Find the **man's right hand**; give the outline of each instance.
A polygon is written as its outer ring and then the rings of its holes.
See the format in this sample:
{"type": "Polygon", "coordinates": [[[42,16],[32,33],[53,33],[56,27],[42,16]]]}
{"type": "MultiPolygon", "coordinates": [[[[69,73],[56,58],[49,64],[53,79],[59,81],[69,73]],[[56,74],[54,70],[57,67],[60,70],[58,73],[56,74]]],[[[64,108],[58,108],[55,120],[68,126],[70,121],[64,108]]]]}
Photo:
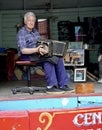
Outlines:
{"type": "Polygon", "coordinates": [[[47,54],[48,53],[48,49],[43,48],[41,44],[39,47],[38,45],[38,53],[41,55],[47,54]]]}

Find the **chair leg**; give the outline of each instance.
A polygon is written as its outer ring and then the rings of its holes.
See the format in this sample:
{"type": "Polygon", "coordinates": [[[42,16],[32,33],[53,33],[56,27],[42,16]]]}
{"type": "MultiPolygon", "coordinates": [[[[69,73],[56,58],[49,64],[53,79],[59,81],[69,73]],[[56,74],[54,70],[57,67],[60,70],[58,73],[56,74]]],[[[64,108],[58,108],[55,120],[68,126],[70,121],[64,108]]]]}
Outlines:
{"type": "Polygon", "coordinates": [[[12,88],[12,93],[15,94],[17,94],[17,92],[26,93],[33,94],[35,90],[34,89],[33,87],[18,87],[13,89],[12,88]]]}
{"type": "Polygon", "coordinates": [[[38,92],[39,91],[43,91],[44,93],[46,89],[42,87],[31,87],[31,75],[30,66],[26,66],[28,67],[27,70],[27,86],[25,87],[17,87],[13,89],[12,88],[12,93],[15,94],[17,94],[17,92],[26,93],[33,94],[36,90],[38,92]]]}
{"type": "Polygon", "coordinates": [[[30,66],[26,66],[28,67],[27,70],[27,86],[25,87],[19,87],[12,89],[12,93],[15,94],[18,92],[27,93],[33,94],[35,90],[34,87],[31,87],[31,77],[30,66]]]}
{"type": "Polygon", "coordinates": [[[30,66],[28,66],[27,71],[27,84],[29,88],[31,85],[31,73],[30,66]]]}

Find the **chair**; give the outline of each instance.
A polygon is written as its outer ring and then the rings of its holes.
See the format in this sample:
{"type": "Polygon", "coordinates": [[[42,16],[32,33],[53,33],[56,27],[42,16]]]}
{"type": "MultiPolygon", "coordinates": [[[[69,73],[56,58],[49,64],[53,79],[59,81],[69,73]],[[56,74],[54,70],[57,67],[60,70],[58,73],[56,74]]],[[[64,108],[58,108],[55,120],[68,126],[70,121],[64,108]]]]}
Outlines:
{"type": "Polygon", "coordinates": [[[37,91],[43,90],[44,92],[45,88],[41,87],[31,87],[31,72],[30,68],[31,66],[35,66],[36,68],[37,64],[36,62],[28,61],[16,61],[15,65],[16,64],[18,66],[26,66],[27,68],[27,86],[25,87],[19,87],[12,89],[12,93],[15,94],[18,92],[21,92],[33,94],[36,90],[37,91]]]}

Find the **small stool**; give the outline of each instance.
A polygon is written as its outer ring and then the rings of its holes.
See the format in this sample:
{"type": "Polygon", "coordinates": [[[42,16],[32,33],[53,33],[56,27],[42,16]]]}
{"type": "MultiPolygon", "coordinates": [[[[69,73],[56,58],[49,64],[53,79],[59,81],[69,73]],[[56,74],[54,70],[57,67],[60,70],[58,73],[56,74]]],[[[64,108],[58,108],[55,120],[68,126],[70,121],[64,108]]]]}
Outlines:
{"type": "Polygon", "coordinates": [[[27,66],[27,86],[25,87],[19,87],[12,89],[12,93],[15,94],[18,92],[21,92],[33,94],[35,91],[42,90],[46,90],[40,87],[31,87],[31,72],[30,67],[33,66],[37,66],[37,63],[36,62],[28,61],[16,61],[16,65],[19,66],[27,66]]]}

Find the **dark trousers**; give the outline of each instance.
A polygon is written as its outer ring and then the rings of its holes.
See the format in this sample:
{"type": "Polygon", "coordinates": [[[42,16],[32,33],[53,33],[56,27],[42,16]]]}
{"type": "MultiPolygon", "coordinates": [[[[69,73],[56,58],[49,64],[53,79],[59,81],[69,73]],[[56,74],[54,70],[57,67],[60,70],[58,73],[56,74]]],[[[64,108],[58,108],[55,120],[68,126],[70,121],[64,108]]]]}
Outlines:
{"type": "Polygon", "coordinates": [[[59,57],[58,62],[57,64],[53,64],[49,62],[45,62],[43,63],[43,67],[45,71],[46,80],[47,82],[47,86],[58,85],[60,87],[65,86],[63,85],[68,85],[69,83],[68,75],[67,74],[64,66],[63,59],[64,58],[60,58],[59,57]]]}
{"type": "MultiPolygon", "coordinates": [[[[40,64],[43,68],[45,72],[45,74],[47,85],[48,86],[58,85],[59,87],[63,87],[64,85],[68,85],[69,84],[69,80],[64,64],[63,59],[64,58],[61,57],[57,58],[57,60],[56,64],[51,63],[53,62],[47,61],[46,61],[38,63],[39,66],[40,64]]],[[[30,60],[30,58],[26,56],[21,56],[21,60],[30,60]]]]}

